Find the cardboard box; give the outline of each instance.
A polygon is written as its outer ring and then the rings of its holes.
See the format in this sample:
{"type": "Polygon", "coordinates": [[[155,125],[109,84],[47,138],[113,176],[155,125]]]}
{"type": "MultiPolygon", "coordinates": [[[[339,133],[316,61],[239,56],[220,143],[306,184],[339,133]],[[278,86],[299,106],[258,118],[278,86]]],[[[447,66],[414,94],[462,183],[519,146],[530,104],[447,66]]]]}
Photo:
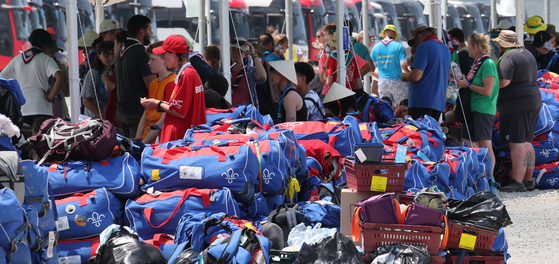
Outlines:
{"type": "MultiPolygon", "coordinates": [[[[381,193],[374,192],[358,193],[349,189],[342,189],[341,194],[340,231],[343,234],[347,237],[351,239],[351,219],[353,211],[357,202],[379,194],[381,193]]],[[[357,241],[353,241],[356,246],[361,246],[361,240],[357,241]]],[[[398,199],[398,194],[395,194],[395,199],[398,199]]]]}

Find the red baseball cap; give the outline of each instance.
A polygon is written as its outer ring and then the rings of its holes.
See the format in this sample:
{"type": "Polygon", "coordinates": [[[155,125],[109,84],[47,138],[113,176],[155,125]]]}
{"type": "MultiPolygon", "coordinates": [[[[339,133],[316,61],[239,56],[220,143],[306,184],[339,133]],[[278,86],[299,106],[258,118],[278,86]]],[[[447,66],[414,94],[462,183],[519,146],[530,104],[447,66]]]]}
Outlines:
{"type": "Polygon", "coordinates": [[[186,38],[180,35],[172,35],[168,37],[167,37],[162,46],[153,49],[153,54],[158,55],[164,54],[165,52],[180,53],[187,53],[191,52],[188,45],[186,38]]]}

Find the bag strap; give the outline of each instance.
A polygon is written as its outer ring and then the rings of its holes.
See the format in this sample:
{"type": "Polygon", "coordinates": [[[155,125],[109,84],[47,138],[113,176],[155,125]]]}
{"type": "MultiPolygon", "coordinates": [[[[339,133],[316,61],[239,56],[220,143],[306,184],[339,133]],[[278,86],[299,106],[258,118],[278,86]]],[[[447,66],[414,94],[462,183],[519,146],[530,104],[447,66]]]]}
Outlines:
{"type": "Polygon", "coordinates": [[[161,242],[161,238],[164,237],[172,238],[169,235],[165,234],[155,234],[152,241],[152,245],[158,248],[159,250],[160,248],[161,242]]]}
{"type": "Polygon", "coordinates": [[[369,97],[366,104],[365,103],[365,108],[363,110],[362,118],[363,120],[361,121],[368,123],[369,121],[369,114],[370,106],[373,100],[374,99],[369,96],[369,97]]]}
{"type": "Polygon", "coordinates": [[[441,243],[440,248],[444,250],[447,246],[450,233],[450,229],[448,225],[448,220],[446,216],[445,215],[441,216],[443,217],[445,225],[445,230],[442,242],[441,243]]]}
{"type": "Polygon", "coordinates": [[[304,97],[304,100],[310,101],[318,110],[320,113],[323,119],[326,117],[324,113],[322,111],[317,101],[312,98],[308,97],[304,97]]]}
{"type": "Polygon", "coordinates": [[[195,188],[186,189],[182,197],[176,206],[172,213],[164,222],[157,226],[154,226],[151,222],[151,216],[154,212],[153,208],[149,207],[144,209],[144,216],[150,225],[154,228],[159,228],[163,226],[169,222],[177,212],[187,198],[191,195],[201,196],[202,198],[203,206],[206,207],[211,205],[210,198],[210,190],[199,190],[195,188]]]}
{"type": "Polygon", "coordinates": [[[363,207],[355,207],[352,214],[351,226],[351,230],[352,240],[354,241],[358,241],[360,238],[360,229],[359,225],[360,223],[359,218],[360,220],[360,214],[363,209],[361,208],[363,207]]]}
{"type": "Polygon", "coordinates": [[[239,245],[241,241],[241,237],[243,233],[244,229],[242,229],[234,232],[232,236],[219,257],[217,257],[217,262],[215,263],[229,263],[233,258],[236,254],[239,248],[239,245]]]}

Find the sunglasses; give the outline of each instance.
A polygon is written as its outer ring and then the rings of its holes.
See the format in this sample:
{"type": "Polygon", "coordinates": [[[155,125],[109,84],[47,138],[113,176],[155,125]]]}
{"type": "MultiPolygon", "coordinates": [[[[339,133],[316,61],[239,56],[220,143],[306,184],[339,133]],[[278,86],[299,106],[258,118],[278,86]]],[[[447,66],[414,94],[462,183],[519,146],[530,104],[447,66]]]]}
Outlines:
{"type": "Polygon", "coordinates": [[[233,45],[237,45],[238,43],[238,46],[244,46],[246,42],[247,41],[239,41],[236,39],[231,39],[231,44],[233,45]]]}

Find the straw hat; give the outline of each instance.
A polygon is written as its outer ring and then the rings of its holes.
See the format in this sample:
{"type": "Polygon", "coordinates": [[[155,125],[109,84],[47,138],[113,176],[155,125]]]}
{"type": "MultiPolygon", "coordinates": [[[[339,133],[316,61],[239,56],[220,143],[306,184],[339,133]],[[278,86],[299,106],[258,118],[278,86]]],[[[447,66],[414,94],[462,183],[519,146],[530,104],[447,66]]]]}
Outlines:
{"type": "MultiPolygon", "coordinates": [[[[395,32],[396,34],[396,35],[394,40],[396,40],[400,37],[399,36],[397,32],[397,28],[393,25],[386,25],[384,29],[381,31],[381,35],[384,39],[385,35],[384,37],[384,32],[387,30],[391,30],[395,32]]],[[[413,37],[412,38],[413,40],[413,37]]]]}
{"type": "Polygon", "coordinates": [[[344,87],[336,82],[334,82],[328,91],[323,100],[323,104],[326,104],[332,102],[351,96],[355,95],[355,92],[345,87],[344,87]]]}
{"type": "Polygon", "coordinates": [[[107,19],[103,21],[102,21],[100,25],[100,32],[98,33],[103,33],[114,30],[120,30],[120,29],[118,21],[117,21],[113,19],[107,19]]]}
{"type": "Polygon", "coordinates": [[[516,32],[509,30],[502,30],[497,38],[494,38],[493,41],[497,42],[499,45],[505,48],[518,47],[522,47],[524,43],[519,43],[518,41],[516,32]]]}
{"type": "Polygon", "coordinates": [[[296,71],[295,70],[294,61],[290,60],[279,60],[277,61],[269,61],[268,64],[272,67],[279,73],[291,82],[296,85],[298,84],[297,79],[296,71]]]}
{"type": "Polygon", "coordinates": [[[80,48],[91,47],[95,39],[99,38],[100,35],[93,30],[94,29],[89,29],[78,41],[78,47],[80,48]],[[85,45],[84,47],[84,43],[85,41],[85,45]]]}
{"type": "Polygon", "coordinates": [[[409,40],[409,41],[413,41],[417,33],[426,30],[431,30],[431,31],[434,35],[436,32],[436,28],[430,27],[429,27],[426,25],[421,23],[414,26],[414,27],[411,31],[411,36],[409,40]]]}
{"type": "Polygon", "coordinates": [[[527,19],[525,24],[524,25],[524,31],[530,34],[534,34],[540,31],[544,31],[547,29],[547,25],[543,23],[543,21],[541,17],[537,16],[532,16],[527,19]]]}

